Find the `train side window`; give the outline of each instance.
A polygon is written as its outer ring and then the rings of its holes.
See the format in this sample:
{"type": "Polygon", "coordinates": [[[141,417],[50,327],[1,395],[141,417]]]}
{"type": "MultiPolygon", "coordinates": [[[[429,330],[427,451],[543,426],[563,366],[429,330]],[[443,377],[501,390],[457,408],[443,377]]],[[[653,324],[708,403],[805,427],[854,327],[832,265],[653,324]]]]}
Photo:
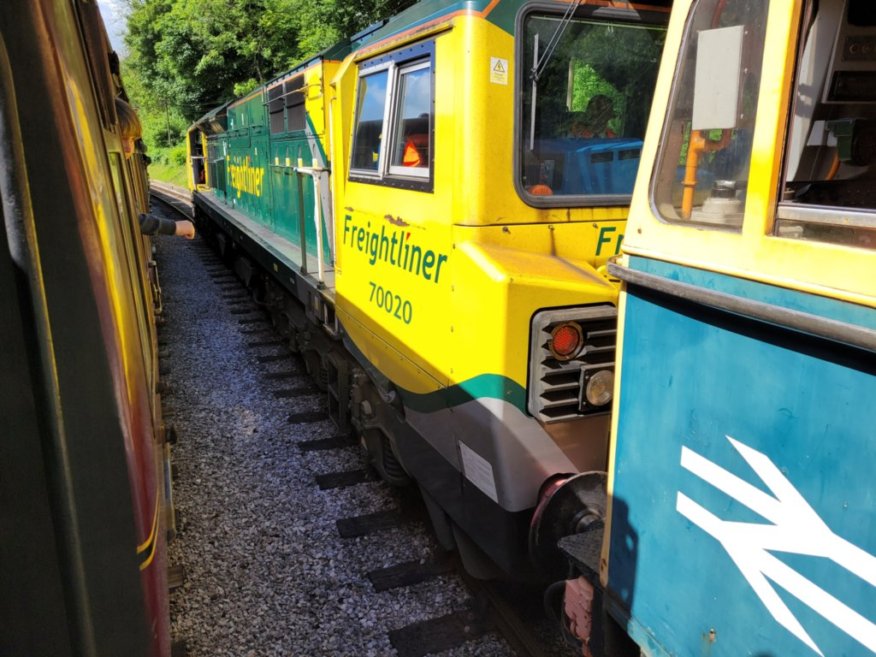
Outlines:
{"type": "Polygon", "coordinates": [[[115,121],[115,113],[114,102],[115,94],[111,68],[110,53],[107,49],[108,43],[97,3],[75,3],[75,8],[79,16],[80,26],[84,33],[83,42],[86,51],[91,72],[91,78],[95,88],[102,125],[107,128],[115,121]]]}
{"type": "Polygon", "coordinates": [[[148,303],[144,295],[146,294],[145,266],[143,262],[143,238],[139,229],[139,225],[134,219],[132,200],[125,182],[125,164],[120,153],[110,152],[109,159],[113,191],[119,215],[121,233],[119,235],[117,245],[117,257],[126,261],[132,288],[141,292],[137,296],[138,318],[141,323],[143,335],[148,333],[145,307],[148,303]]]}
{"type": "Polygon", "coordinates": [[[378,58],[363,65],[360,72],[350,171],[350,180],[425,191],[432,191],[432,167],[434,143],[434,118],[433,43],[427,42],[378,58]]]}
{"type": "Polygon", "coordinates": [[[797,69],[785,153],[784,176],[775,229],[776,235],[786,238],[820,241],[872,249],[876,248],[876,52],[871,48],[876,39],[876,8],[871,0],[823,0],[808,17],[801,32],[802,48],[797,69]]]}
{"type": "Polygon", "coordinates": [[[208,176],[208,182],[213,188],[224,195],[226,188],[226,159],[224,145],[228,142],[224,142],[222,137],[211,135],[207,141],[207,156],[209,169],[208,176]]]}
{"type": "Polygon", "coordinates": [[[518,32],[521,36],[518,48],[519,94],[517,113],[516,186],[521,198],[531,206],[548,206],[628,204],[634,184],[665,35],[666,12],[657,11],[631,11],[582,6],[573,14],[547,13],[539,8],[521,16],[518,32]]]}
{"type": "Polygon", "coordinates": [[[356,170],[360,173],[375,173],[379,171],[379,164],[382,153],[382,143],[386,109],[387,89],[389,70],[385,69],[361,77],[359,85],[359,103],[357,109],[355,131],[353,142],[351,170],[356,170]]]}
{"type": "Polygon", "coordinates": [[[267,89],[270,130],[271,134],[281,133],[285,131],[284,102],[282,97],[283,93],[283,84],[281,83],[267,89]]]}
{"type": "Polygon", "coordinates": [[[267,106],[269,115],[270,133],[274,134],[304,130],[306,125],[304,74],[299,74],[294,77],[278,82],[274,86],[267,88],[267,106]]]}
{"type": "Polygon", "coordinates": [[[431,151],[431,80],[429,63],[425,62],[399,70],[399,82],[391,151],[390,172],[405,175],[428,176],[431,151]]]}
{"type": "Polygon", "coordinates": [[[651,188],[653,203],[659,215],[666,221],[741,230],[751,157],[752,139],[763,61],[764,43],[768,3],[757,0],[703,0],[696,4],[688,19],[671,98],[651,188]]]}
{"type": "Polygon", "coordinates": [[[284,93],[287,115],[288,131],[294,131],[304,130],[306,125],[305,96],[304,76],[301,74],[289,79],[284,82],[284,93]]]}

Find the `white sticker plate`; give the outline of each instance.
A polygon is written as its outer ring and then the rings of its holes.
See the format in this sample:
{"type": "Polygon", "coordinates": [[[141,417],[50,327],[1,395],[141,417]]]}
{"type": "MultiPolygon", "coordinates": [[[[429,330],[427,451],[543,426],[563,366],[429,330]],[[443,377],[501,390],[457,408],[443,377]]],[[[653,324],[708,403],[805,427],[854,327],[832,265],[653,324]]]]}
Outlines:
{"type": "Polygon", "coordinates": [[[497,494],[492,466],[488,461],[460,441],[458,442],[463,468],[463,474],[479,489],[491,498],[494,502],[498,502],[497,494]]]}

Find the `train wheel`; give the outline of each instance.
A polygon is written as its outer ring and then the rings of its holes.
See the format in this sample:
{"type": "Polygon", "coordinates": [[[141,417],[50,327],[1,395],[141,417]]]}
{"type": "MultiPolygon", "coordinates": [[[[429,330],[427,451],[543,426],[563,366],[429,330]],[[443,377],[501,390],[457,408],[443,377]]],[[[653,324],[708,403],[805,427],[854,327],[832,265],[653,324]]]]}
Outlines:
{"type": "Polygon", "coordinates": [[[384,432],[376,428],[364,429],[361,435],[360,441],[367,453],[372,465],[386,482],[393,486],[402,487],[409,485],[412,481],[396,456],[389,438],[384,432]]]}

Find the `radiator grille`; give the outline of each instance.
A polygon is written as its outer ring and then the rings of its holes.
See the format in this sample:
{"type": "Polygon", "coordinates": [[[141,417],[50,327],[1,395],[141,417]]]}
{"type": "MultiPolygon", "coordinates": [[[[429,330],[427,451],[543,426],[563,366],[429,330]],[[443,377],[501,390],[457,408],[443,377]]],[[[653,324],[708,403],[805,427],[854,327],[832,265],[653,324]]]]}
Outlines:
{"type": "Polygon", "coordinates": [[[542,311],[534,316],[531,332],[530,367],[528,392],[529,412],[545,423],[577,418],[586,415],[608,412],[611,404],[594,408],[588,404],[584,395],[584,387],[589,377],[597,371],[615,368],[617,310],[611,304],[578,308],[542,311]],[[560,361],[551,352],[549,346],[552,331],[556,326],[569,321],[575,321],[581,326],[585,346],[576,357],[568,361],[560,361]]]}

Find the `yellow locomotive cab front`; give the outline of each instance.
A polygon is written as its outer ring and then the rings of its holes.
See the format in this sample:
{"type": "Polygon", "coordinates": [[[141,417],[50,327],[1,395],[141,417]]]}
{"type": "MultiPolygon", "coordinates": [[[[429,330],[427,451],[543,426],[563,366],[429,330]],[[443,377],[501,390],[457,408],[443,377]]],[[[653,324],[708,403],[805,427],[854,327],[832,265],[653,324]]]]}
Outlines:
{"type": "Polygon", "coordinates": [[[383,453],[385,440],[404,469],[419,482],[438,470],[462,479],[462,492],[421,485],[452,533],[473,538],[504,571],[521,573],[531,568],[523,546],[541,486],[553,476],[606,469],[610,397],[585,393],[596,386],[612,387],[617,287],[604,273],[604,264],[619,253],[662,41],[665,13],[583,6],[572,17],[564,4],[551,9],[506,2],[452,14],[376,41],[354,53],[334,81],[335,107],[350,109],[334,113],[333,176],[335,191],[337,316],[362,359],[387,378],[381,394],[399,396],[408,436],[384,418],[363,418],[383,453]],[[551,352],[552,330],[563,323],[576,325],[583,338],[579,349],[562,361],[551,352]],[[416,161],[405,162],[416,139],[416,161]]]}

